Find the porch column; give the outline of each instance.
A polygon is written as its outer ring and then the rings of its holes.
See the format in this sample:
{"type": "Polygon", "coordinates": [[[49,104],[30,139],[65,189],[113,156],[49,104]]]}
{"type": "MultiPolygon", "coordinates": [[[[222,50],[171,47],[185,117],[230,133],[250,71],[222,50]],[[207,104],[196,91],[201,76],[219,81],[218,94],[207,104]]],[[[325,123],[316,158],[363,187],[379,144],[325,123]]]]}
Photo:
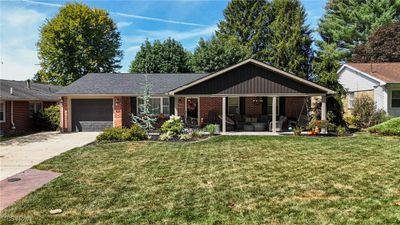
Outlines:
{"type": "Polygon", "coordinates": [[[174,96],[174,115],[177,116],[178,116],[178,99],[179,101],[178,97],[174,96]]]}
{"type": "Polygon", "coordinates": [[[277,101],[277,97],[274,96],[272,99],[272,132],[275,133],[276,133],[277,129],[276,128],[276,123],[277,109],[277,105],[276,107],[277,101]]]}
{"type": "Polygon", "coordinates": [[[222,99],[222,133],[226,133],[226,98],[225,95],[222,99]]]}
{"type": "MultiPolygon", "coordinates": [[[[327,112],[326,101],[326,96],[321,96],[321,120],[325,120],[327,119],[326,116],[327,112]]],[[[326,128],[322,128],[321,131],[321,133],[326,134],[327,132],[326,128]]]]}

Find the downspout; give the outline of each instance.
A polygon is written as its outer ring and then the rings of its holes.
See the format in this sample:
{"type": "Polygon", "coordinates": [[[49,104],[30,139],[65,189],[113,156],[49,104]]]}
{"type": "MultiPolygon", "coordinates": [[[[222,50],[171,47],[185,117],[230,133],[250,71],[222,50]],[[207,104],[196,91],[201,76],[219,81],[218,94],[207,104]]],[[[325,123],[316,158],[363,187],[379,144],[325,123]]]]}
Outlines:
{"type": "Polygon", "coordinates": [[[12,126],[11,128],[14,132],[16,129],[15,124],[13,118],[13,101],[11,101],[11,124],[12,126]]]}

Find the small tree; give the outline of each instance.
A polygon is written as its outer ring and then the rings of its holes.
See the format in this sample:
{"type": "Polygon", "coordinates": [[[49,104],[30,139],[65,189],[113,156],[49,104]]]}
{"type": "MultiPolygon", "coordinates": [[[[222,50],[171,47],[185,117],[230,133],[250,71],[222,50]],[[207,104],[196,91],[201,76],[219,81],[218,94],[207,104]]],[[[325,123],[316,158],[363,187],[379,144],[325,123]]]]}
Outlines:
{"type": "Polygon", "coordinates": [[[376,105],[374,101],[370,96],[366,95],[360,95],[355,98],[353,104],[353,115],[356,119],[355,121],[355,125],[359,128],[366,128],[382,122],[384,121],[385,115],[384,111],[380,110],[377,110],[376,105]]]}
{"type": "Polygon", "coordinates": [[[151,94],[150,96],[151,87],[148,81],[148,78],[146,74],[145,76],[145,80],[143,98],[142,96],[143,102],[143,103],[139,105],[139,107],[142,112],[142,114],[137,116],[132,114],[132,123],[139,125],[140,127],[146,131],[151,131],[149,130],[155,129],[154,128],[153,124],[156,122],[156,118],[151,117],[152,115],[150,111],[150,102],[151,94]]]}

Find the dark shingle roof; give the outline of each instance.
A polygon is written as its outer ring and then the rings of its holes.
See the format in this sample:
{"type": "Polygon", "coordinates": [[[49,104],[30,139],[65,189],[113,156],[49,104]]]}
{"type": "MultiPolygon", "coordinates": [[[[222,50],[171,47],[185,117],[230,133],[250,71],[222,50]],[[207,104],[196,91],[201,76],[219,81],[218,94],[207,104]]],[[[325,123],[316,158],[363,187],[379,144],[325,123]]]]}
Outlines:
{"type": "Polygon", "coordinates": [[[151,92],[154,94],[162,94],[206,76],[208,74],[194,74],[190,73],[182,74],[139,74],[117,73],[90,73],[81,78],[60,90],[57,94],[59,95],[80,94],[142,94],[144,90],[145,79],[145,75],[147,75],[149,84],[151,85],[151,92]]]}
{"type": "Polygon", "coordinates": [[[59,98],[55,93],[63,87],[53,85],[34,83],[31,80],[31,85],[29,89],[27,86],[27,81],[22,81],[6,80],[0,79],[0,90],[1,88],[0,96],[0,100],[13,100],[18,101],[18,100],[41,101],[57,101],[59,98]],[[11,86],[13,89],[13,94],[10,93],[11,86]]]}

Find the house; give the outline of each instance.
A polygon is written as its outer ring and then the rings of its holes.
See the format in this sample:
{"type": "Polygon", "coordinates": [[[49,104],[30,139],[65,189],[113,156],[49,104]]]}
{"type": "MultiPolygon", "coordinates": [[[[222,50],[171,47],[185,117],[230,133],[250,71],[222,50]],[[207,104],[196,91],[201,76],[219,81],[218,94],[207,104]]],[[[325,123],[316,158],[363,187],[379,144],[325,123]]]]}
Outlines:
{"type": "Polygon", "coordinates": [[[344,65],[338,70],[339,82],[345,89],[347,93],[343,100],[345,113],[351,113],[353,106],[353,101],[355,97],[363,94],[369,96],[375,100],[378,109],[383,109],[389,116],[400,116],[400,63],[349,63],[344,65]]]}
{"type": "Polygon", "coordinates": [[[170,115],[172,114],[182,116],[187,124],[195,126],[201,126],[208,123],[221,123],[223,133],[231,129],[266,131],[275,132],[281,130],[284,119],[297,121],[300,115],[306,113],[304,102],[312,96],[322,96],[322,119],[326,119],[326,98],[335,92],[321,86],[253,59],[249,59],[217,72],[209,74],[114,74],[107,73],[95,74],[88,74],[58,92],[62,98],[61,121],[62,131],[99,131],[107,127],[118,127],[129,126],[131,122],[131,114],[141,114],[140,108],[146,77],[151,87],[151,106],[154,114],[170,115]]]}
{"type": "Polygon", "coordinates": [[[40,84],[29,81],[20,81],[6,80],[0,79],[0,86],[1,90],[0,95],[0,135],[8,134],[13,130],[18,133],[23,133],[33,129],[33,125],[32,120],[33,114],[58,102],[59,98],[55,93],[60,90],[60,86],[40,84]]]}

